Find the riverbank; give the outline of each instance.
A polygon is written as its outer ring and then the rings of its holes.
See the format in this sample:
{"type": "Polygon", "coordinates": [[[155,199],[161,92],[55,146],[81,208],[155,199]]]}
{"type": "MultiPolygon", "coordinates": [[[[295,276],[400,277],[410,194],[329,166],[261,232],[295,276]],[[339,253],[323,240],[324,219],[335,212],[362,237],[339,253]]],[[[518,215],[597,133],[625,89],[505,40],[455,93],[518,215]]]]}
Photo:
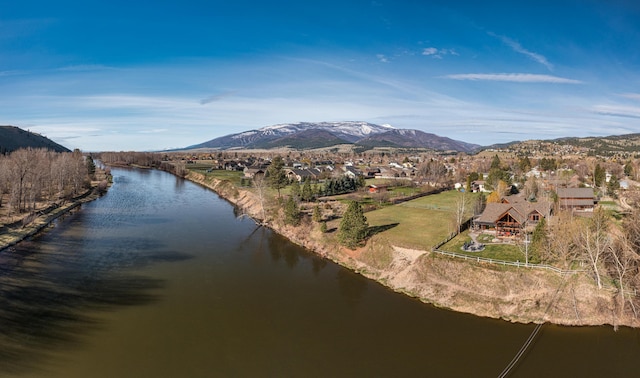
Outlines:
{"type": "Polygon", "coordinates": [[[52,206],[46,211],[41,211],[35,214],[27,215],[21,220],[9,225],[3,225],[0,229],[0,252],[38,233],[50,225],[53,221],[61,216],[70,212],[79,207],[84,203],[93,201],[101,196],[95,188],[91,188],[81,195],[74,198],[65,204],[58,206],[52,206]]]}
{"type": "Polygon", "coordinates": [[[582,272],[564,276],[554,272],[462,261],[420,250],[400,248],[380,235],[373,236],[364,247],[353,251],[339,246],[331,235],[322,233],[314,222],[308,222],[296,227],[285,225],[277,215],[279,210],[269,206],[252,191],[196,172],[189,172],[186,178],[209,188],[238,207],[242,212],[297,244],[397,291],[442,308],[487,317],[523,323],[542,323],[547,322],[561,325],[582,326],[606,325],[638,327],[638,323],[632,310],[626,306],[623,311],[615,291],[604,289],[598,290],[592,279],[582,272]]]}

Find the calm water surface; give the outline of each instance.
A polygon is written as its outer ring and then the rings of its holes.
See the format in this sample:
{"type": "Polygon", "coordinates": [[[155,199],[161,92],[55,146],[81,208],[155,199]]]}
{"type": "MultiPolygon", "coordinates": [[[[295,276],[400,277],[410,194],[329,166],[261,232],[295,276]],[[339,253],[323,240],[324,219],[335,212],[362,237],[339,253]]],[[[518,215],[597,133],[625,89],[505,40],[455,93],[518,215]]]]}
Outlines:
{"type": "MultiPolygon", "coordinates": [[[[237,218],[231,205],[204,188],[159,171],[113,169],[115,183],[107,195],[63,219],[45,233],[10,250],[0,252],[0,376],[41,377],[399,377],[494,377],[501,373],[534,328],[530,325],[518,325],[437,309],[387,289],[308,252],[246,218],[237,218]]],[[[566,328],[546,325],[530,350],[513,371],[511,376],[526,377],[555,376],[636,376],[640,359],[640,333],[627,328],[614,332],[610,327],[566,328]]]]}

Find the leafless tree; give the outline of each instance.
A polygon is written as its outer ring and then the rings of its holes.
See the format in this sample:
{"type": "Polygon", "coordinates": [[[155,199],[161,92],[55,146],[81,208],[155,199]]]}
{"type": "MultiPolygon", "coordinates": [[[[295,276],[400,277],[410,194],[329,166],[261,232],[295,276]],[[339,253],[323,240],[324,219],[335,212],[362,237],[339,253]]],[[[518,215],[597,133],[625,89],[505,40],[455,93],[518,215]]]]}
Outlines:
{"type": "Polygon", "coordinates": [[[455,222],[457,233],[461,233],[461,227],[465,220],[467,219],[469,210],[469,204],[470,202],[466,192],[463,191],[458,193],[455,204],[455,210],[454,214],[455,218],[455,222]]]}
{"type": "Polygon", "coordinates": [[[15,151],[10,155],[9,170],[9,176],[8,178],[12,185],[11,194],[11,202],[16,210],[20,212],[24,209],[25,195],[29,183],[29,179],[33,169],[32,161],[31,157],[33,149],[21,149],[16,151],[15,151]]]}
{"type": "Polygon", "coordinates": [[[262,222],[265,223],[267,222],[266,211],[266,193],[268,185],[263,175],[258,175],[253,177],[253,184],[256,193],[260,202],[262,217],[262,222]]]}
{"type": "Polygon", "coordinates": [[[593,274],[599,289],[602,288],[601,268],[606,255],[610,253],[610,249],[612,246],[612,241],[609,232],[609,219],[603,209],[595,209],[592,219],[586,219],[586,225],[582,226],[576,236],[576,243],[579,247],[581,252],[581,256],[588,264],[593,274]]]}
{"type": "Polygon", "coordinates": [[[26,211],[33,211],[37,208],[38,204],[53,201],[67,193],[78,194],[83,188],[88,179],[86,166],[82,155],[79,151],[72,153],[57,153],[43,149],[20,149],[0,158],[0,194],[9,193],[8,202],[12,211],[19,213],[26,211]]]}
{"type": "Polygon", "coordinates": [[[623,312],[625,307],[625,303],[629,303],[635,315],[637,315],[633,299],[626,300],[628,290],[635,289],[639,272],[640,262],[640,210],[634,208],[629,215],[623,220],[622,227],[615,232],[616,242],[607,257],[608,266],[611,273],[617,283],[619,298],[621,305],[620,311],[623,312]]]}

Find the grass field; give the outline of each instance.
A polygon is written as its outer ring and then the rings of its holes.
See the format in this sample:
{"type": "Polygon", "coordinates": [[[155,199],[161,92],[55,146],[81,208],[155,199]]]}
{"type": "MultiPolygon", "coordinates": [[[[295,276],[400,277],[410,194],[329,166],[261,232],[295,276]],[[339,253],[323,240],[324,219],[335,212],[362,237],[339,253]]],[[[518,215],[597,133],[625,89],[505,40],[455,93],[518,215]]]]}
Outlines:
{"type": "MultiPolygon", "coordinates": [[[[503,244],[485,244],[485,249],[477,252],[468,252],[461,249],[465,242],[470,242],[471,238],[469,235],[469,230],[463,232],[447,243],[440,247],[441,250],[469,255],[475,257],[482,257],[510,261],[525,261],[525,256],[521,249],[517,245],[503,244]]],[[[477,242],[484,243],[488,242],[494,237],[484,237],[481,234],[477,242]]]]}
{"type": "Polygon", "coordinates": [[[227,180],[237,186],[241,186],[241,182],[244,177],[244,173],[240,171],[217,170],[213,170],[210,172],[206,172],[211,166],[203,164],[193,164],[185,166],[187,169],[221,180],[227,180]]]}
{"type": "MultiPolygon", "coordinates": [[[[386,239],[394,245],[410,248],[429,250],[436,244],[444,239],[455,230],[454,212],[456,207],[456,201],[462,194],[456,191],[448,191],[437,194],[431,195],[397,205],[384,208],[365,213],[369,223],[373,227],[374,233],[378,230],[377,234],[386,239]]],[[[475,197],[471,197],[469,210],[475,197]]]]}

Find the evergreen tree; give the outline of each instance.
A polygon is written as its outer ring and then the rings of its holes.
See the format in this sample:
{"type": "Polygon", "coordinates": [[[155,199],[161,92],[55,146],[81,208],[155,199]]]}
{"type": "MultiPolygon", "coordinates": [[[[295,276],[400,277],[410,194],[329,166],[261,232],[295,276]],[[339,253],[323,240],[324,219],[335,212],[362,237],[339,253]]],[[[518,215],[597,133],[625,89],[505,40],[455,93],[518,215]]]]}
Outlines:
{"type": "Polygon", "coordinates": [[[528,172],[531,168],[531,163],[527,155],[525,157],[520,159],[518,163],[519,167],[520,168],[522,172],[528,172]]]}
{"type": "Polygon", "coordinates": [[[351,201],[341,220],[337,236],[340,243],[348,248],[353,249],[362,244],[367,235],[368,225],[367,220],[359,203],[355,201],[351,201]]]}
{"type": "Polygon", "coordinates": [[[624,167],[624,172],[625,176],[631,177],[633,173],[633,165],[630,163],[632,162],[627,162],[624,167]]]}
{"type": "Polygon", "coordinates": [[[539,161],[539,165],[542,170],[547,171],[552,171],[556,169],[557,169],[557,163],[555,159],[551,158],[547,159],[548,158],[543,158],[539,161]]]}
{"type": "Polygon", "coordinates": [[[313,210],[312,217],[313,221],[318,222],[320,222],[322,219],[322,213],[319,205],[316,205],[313,210]]]}
{"type": "Polygon", "coordinates": [[[491,164],[490,169],[501,169],[500,166],[501,162],[500,159],[496,153],[492,159],[492,160],[491,164]]]}
{"type": "Polygon", "coordinates": [[[301,188],[297,180],[293,180],[292,184],[291,185],[291,195],[295,197],[297,199],[301,197],[301,188]]]}
{"type": "Polygon", "coordinates": [[[278,190],[278,198],[282,197],[281,196],[279,191],[288,184],[288,180],[285,173],[283,168],[284,164],[283,160],[281,156],[277,156],[273,158],[270,166],[267,169],[266,175],[269,185],[274,189],[278,190]]]}
{"type": "Polygon", "coordinates": [[[297,226],[300,222],[300,211],[296,201],[293,196],[289,196],[287,200],[284,205],[284,220],[285,224],[297,226]]]}
{"type": "Polygon", "coordinates": [[[545,218],[541,218],[537,224],[534,230],[532,235],[531,246],[531,256],[529,260],[531,262],[538,263],[544,260],[544,254],[546,246],[548,243],[548,237],[545,218]]]}
{"type": "Polygon", "coordinates": [[[312,192],[310,181],[306,178],[302,188],[301,195],[301,199],[306,202],[312,201],[313,199],[313,190],[312,192]]]}
{"type": "Polygon", "coordinates": [[[604,169],[599,165],[601,164],[596,164],[594,171],[594,184],[596,187],[600,187],[604,182],[606,178],[606,173],[604,169]]]}
{"type": "Polygon", "coordinates": [[[618,198],[617,197],[616,191],[620,188],[620,184],[618,179],[616,175],[612,175],[608,183],[607,184],[607,190],[608,194],[614,198],[618,198]]]}

